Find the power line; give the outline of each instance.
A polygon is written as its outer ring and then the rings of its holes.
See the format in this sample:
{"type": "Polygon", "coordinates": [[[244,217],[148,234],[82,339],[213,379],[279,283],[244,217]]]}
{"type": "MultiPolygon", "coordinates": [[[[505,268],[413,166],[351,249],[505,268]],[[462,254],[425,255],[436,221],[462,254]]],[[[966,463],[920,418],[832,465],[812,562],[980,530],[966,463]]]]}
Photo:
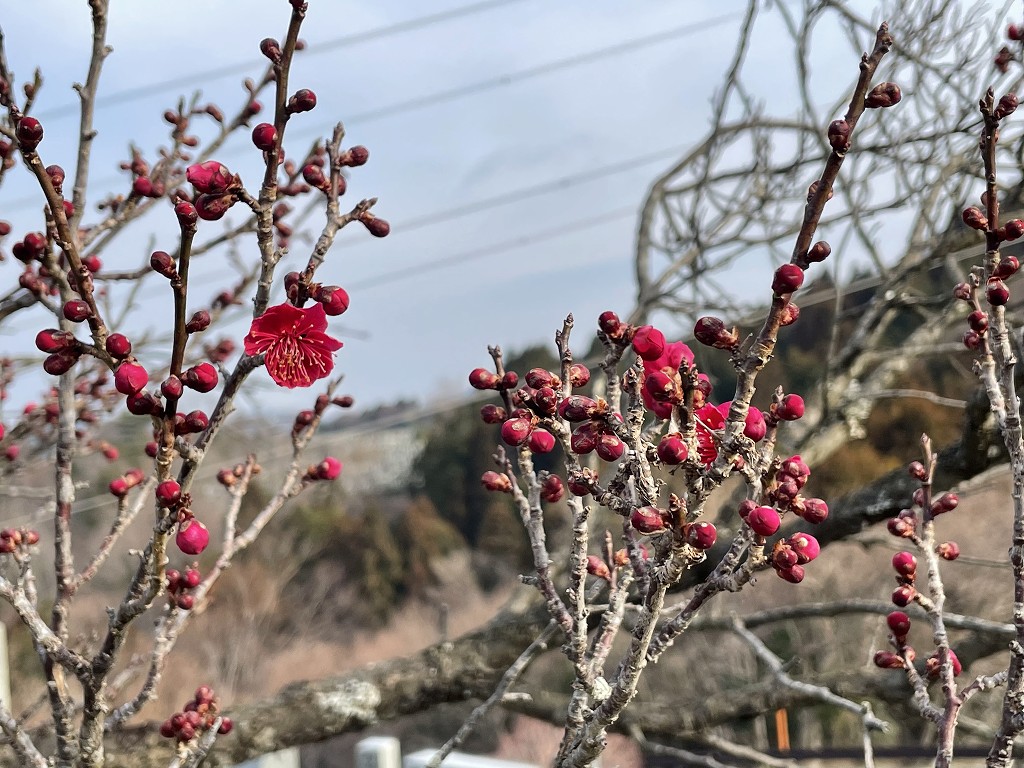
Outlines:
{"type": "MultiPolygon", "coordinates": [[[[682,25],[670,29],[618,43],[509,73],[488,78],[472,83],[397,102],[350,116],[345,124],[368,122],[499,88],[552,73],[629,53],[722,25],[739,18],[739,14],[732,13],[682,25]]],[[[314,130],[293,131],[292,138],[320,135],[334,127],[332,122],[314,130]]]]}
{"type": "Polygon", "coordinates": [[[388,284],[487,256],[513,250],[555,238],[600,226],[606,223],[636,214],[636,205],[630,205],[593,216],[579,219],[528,235],[521,236],[495,244],[472,249],[407,267],[383,273],[349,284],[348,290],[362,290],[388,284]]]}
{"type": "MultiPolygon", "coordinates": [[[[404,33],[512,4],[523,0],[486,0],[446,11],[426,15],[309,45],[302,54],[303,58],[404,33]]],[[[98,96],[95,103],[98,108],[129,102],[160,92],[194,86],[198,82],[211,82],[233,75],[250,73],[261,65],[262,61],[254,59],[214,68],[145,85],[121,90],[98,96]]],[[[39,112],[36,116],[52,122],[78,116],[78,102],[70,102],[63,105],[39,112]]]]}
{"type": "MultiPolygon", "coordinates": [[[[496,76],[465,85],[434,92],[430,94],[401,101],[352,115],[344,121],[347,125],[370,122],[480,93],[567,69],[596,62],[608,57],[621,55],[662,43],[724,24],[737,18],[738,14],[728,14],[697,22],[692,22],[650,35],[640,37],[502,75],[496,76]]],[[[39,204],[37,196],[28,196],[14,199],[6,205],[5,209],[20,209],[39,204]]],[[[291,138],[301,138],[321,135],[332,127],[334,123],[314,129],[294,131],[288,134],[291,138]]],[[[236,144],[219,153],[221,157],[237,156],[240,151],[252,149],[247,145],[236,144]]],[[[100,186],[119,182],[124,178],[120,176],[110,176],[95,183],[100,186]]]]}

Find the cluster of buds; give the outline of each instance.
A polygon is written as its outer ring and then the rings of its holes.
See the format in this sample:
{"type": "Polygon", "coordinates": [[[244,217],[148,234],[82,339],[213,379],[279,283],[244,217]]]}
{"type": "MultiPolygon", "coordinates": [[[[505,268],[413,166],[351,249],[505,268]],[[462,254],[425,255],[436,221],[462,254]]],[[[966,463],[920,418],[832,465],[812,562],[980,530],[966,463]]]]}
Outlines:
{"type": "Polygon", "coordinates": [[[48,374],[58,376],[68,372],[77,363],[83,352],[83,348],[71,332],[54,329],[44,329],[35,336],[35,345],[37,349],[47,355],[43,364],[43,368],[48,374]]]}
{"type": "Polygon", "coordinates": [[[171,606],[183,610],[192,610],[195,599],[193,592],[201,584],[201,575],[196,563],[181,572],[175,569],[167,569],[165,573],[168,601],[171,606]]]}
{"type": "Polygon", "coordinates": [[[820,553],[820,545],[815,537],[805,532],[797,532],[785,540],[781,539],[775,543],[772,549],[770,560],[771,565],[779,577],[791,583],[800,583],[805,577],[804,565],[815,559],[820,553]]]}
{"type": "Polygon", "coordinates": [[[321,481],[330,481],[334,480],[339,476],[342,469],[342,462],[335,457],[327,456],[319,463],[308,467],[304,476],[305,480],[310,482],[321,481]]]}
{"type": "Polygon", "coordinates": [[[204,551],[209,543],[209,532],[205,525],[195,517],[190,508],[191,498],[189,494],[183,492],[177,480],[169,479],[158,484],[155,490],[156,503],[162,508],[166,508],[178,520],[178,529],[175,540],[179,549],[185,554],[194,556],[204,551]]]}
{"type": "MultiPolygon", "coordinates": [[[[922,487],[915,490],[912,497],[913,505],[902,510],[887,522],[887,531],[898,538],[917,538],[919,525],[924,520],[931,520],[940,515],[956,509],[959,504],[959,498],[957,494],[948,491],[931,500],[925,487],[930,487],[929,473],[926,467],[919,460],[908,464],[908,473],[914,478],[922,483],[922,487]],[[921,510],[920,515],[915,507],[921,510]]],[[[936,545],[936,553],[943,559],[950,561],[958,558],[961,550],[955,541],[947,541],[936,545]]]]}
{"type": "Polygon", "coordinates": [[[131,489],[141,484],[145,478],[145,473],[140,469],[134,468],[128,470],[122,475],[110,481],[108,488],[109,492],[118,499],[124,499],[131,489]]]}
{"type": "MultiPolygon", "coordinates": [[[[218,471],[217,476],[217,481],[226,488],[233,488],[244,475],[246,471],[247,465],[240,463],[230,468],[224,468],[218,471]]],[[[254,462],[249,473],[253,476],[260,474],[262,467],[254,462]]]]}
{"type": "Polygon", "coordinates": [[[38,543],[40,537],[38,532],[34,530],[25,528],[18,529],[12,528],[5,528],[0,531],[0,554],[9,554],[17,551],[19,547],[23,547],[32,546],[38,543]]]}
{"type": "Polygon", "coordinates": [[[186,703],[181,711],[175,713],[160,725],[160,733],[163,737],[176,739],[180,743],[187,743],[211,728],[219,719],[218,734],[227,734],[233,729],[231,718],[219,716],[218,701],[210,687],[204,685],[197,688],[193,698],[186,703]]]}

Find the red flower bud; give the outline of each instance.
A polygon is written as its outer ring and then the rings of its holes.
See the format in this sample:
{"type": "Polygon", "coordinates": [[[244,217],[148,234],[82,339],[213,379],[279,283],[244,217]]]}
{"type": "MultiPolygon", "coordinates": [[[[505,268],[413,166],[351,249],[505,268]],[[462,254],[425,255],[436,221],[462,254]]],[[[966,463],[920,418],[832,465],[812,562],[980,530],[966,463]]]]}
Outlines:
{"type": "Polygon", "coordinates": [[[911,623],[909,616],[905,613],[901,611],[891,611],[887,617],[887,623],[891,632],[899,639],[904,639],[910,631],[911,623]]]}
{"type": "Polygon", "coordinates": [[[559,387],[561,383],[560,379],[552,373],[542,368],[534,368],[526,373],[525,380],[527,385],[533,388],[538,389],[545,387],[559,387]]]}
{"type": "Polygon", "coordinates": [[[846,152],[850,146],[850,127],[846,120],[842,119],[834,120],[828,127],[827,134],[830,145],[835,152],[840,153],[846,152]]]}
{"type": "Polygon", "coordinates": [[[1000,306],[1004,305],[1008,302],[1010,294],[1006,284],[1000,278],[989,278],[986,289],[986,297],[989,303],[994,306],[1000,306]]]}
{"type": "Polygon", "coordinates": [[[306,89],[300,89],[288,99],[286,107],[289,113],[299,113],[309,111],[316,107],[317,100],[316,95],[312,90],[306,89]]]}
{"type": "Polygon", "coordinates": [[[600,330],[610,337],[615,337],[622,326],[621,322],[617,314],[611,311],[605,311],[598,317],[598,325],[600,330]]]}
{"type": "Polygon", "coordinates": [[[874,658],[875,665],[884,669],[899,669],[905,666],[902,658],[892,651],[880,650],[875,653],[874,658]]]}
{"type": "Polygon", "coordinates": [[[167,252],[161,251],[155,251],[151,254],[150,261],[150,267],[157,273],[169,279],[177,278],[177,272],[175,263],[173,259],[167,252]]]}
{"type": "Polygon", "coordinates": [[[481,417],[485,423],[492,424],[498,424],[504,422],[508,417],[506,410],[502,407],[492,404],[488,404],[481,407],[481,417]]]}
{"type": "Polygon", "coordinates": [[[203,431],[209,426],[209,420],[207,414],[201,410],[195,410],[185,415],[183,425],[185,433],[198,433],[203,431]]]}
{"type": "Polygon", "coordinates": [[[868,108],[885,108],[893,106],[901,101],[902,95],[899,86],[891,82],[884,82],[875,86],[865,99],[865,106],[868,108]]]}
{"type": "Polygon", "coordinates": [[[43,367],[44,371],[48,374],[58,376],[68,372],[78,361],[79,355],[72,351],[64,351],[51,354],[44,360],[43,367]]]}
{"type": "Polygon", "coordinates": [[[369,151],[365,146],[360,145],[356,145],[344,152],[341,158],[341,164],[346,166],[357,167],[364,165],[368,161],[369,151]]]}
{"type": "Polygon", "coordinates": [[[477,368],[469,373],[469,383],[474,388],[480,390],[496,389],[499,382],[499,378],[495,373],[483,368],[477,368]]]}
{"type": "Polygon", "coordinates": [[[29,152],[33,151],[38,145],[43,137],[43,129],[40,123],[36,118],[26,116],[19,119],[16,129],[16,136],[22,150],[29,152]]]}
{"type": "Polygon", "coordinates": [[[625,445],[619,437],[612,433],[605,432],[600,435],[596,447],[596,451],[599,457],[608,462],[613,462],[619,460],[625,451],[625,445]]]}
{"type": "Polygon", "coordinates": [[[556,475],[549,475],[542,483],[540,494],[543,500],[550,503],[555,503],[563,497],[564,493],[564,487],[560,478],[556,475]]]}
{"type": "Polygon", "coordinates": [[[44,353],[54,353],[68,350],[73,348],[75,343],[75,339],[72,333],[55,329],[46,329],[39,332],[35,338],[35,345],[38,350],[44,353]]]}
{"type": "Polygon", "coordinates": [[[598,403],[594,400],[588,397],[580,395],[571,395],[560,402],[557,408],[557,412],[560,417],[571,422],[579,422],[589,419],[598,412],[598,403]]]}
{"type": "Polygon", "coordinates": [[[694,337],[701,343],[707,346],[720,349],[733,349],[739,344],[739,336],[735,329],[731,330],[727,329],[724,322],[720,318],[707,316],[697,320],[694,329],[694,337]]]}
{"type": "Polygon", "coordinates": [[[940,544],[936,547],[936,551],[939,556],[945,560],[952,561],[958,558],[960,554],[960,549],[958,545],[955,541],[948,541],[940,544]]]}
{"type": "Polygon", "coordinates": [[[155,492],[157,502],[163,507],[174,507],[181,500],[181,489],[179,484],[173,480],[167,480],[162,482],[156,487],[155,492]]]}
{"type": "Polygon", "coordinates": [[[677,465],[683,463],[686,459],[688,455],[688,448],[686,444],[679,433],[670,433],[661,439],[657,447],[657,453],[662,462],[669,465],[677,465]]]}
{"type": "Polygon", "coordinates": [[[820,545],[815,537],[807,533],[801,532],[797,532],[786,541],[796,554],[798,559],[798,564],[805,564],[817,558],[820,553],[820,545]]]}
{"type": "Polygon", "coordinates": [[[218,382],[218,373],[216,369],[212,364],[204,362],[190,368],[183,373],[181,379],[184,385],[199,392],[204,393],[212,391],[216,386],[218,382]]]}
{"type": "Polygon", "coordinates": [[[1007,93],[1000,98],[993,112],[993,116],[997,119],[1002,119],[1013,113],[1017,108],[1019,104],[1017,96],[1013,93],[1007,93]]]}
{"type": "Polygon", "coordinates": [[[988,219],[978,207],[967,207],[962,213],[962,217],[963,221],[968,227],[979,230],[985,230],[988,226],[988,219]]]}
{"type": "Polygon", "coordinates": [[[528,440],[533,427],[529,419],[521,418],[512,418],[503,423],[501,430],[501,436],[503,441],[510,446],[519,446],[525,444],[528,440]]]}
{"type": "Polygon", "coordinates": [[[180,227],[184,228],[194,226],[197,222],[198,218],[198,214],[195,207],[191,202],[185,201],[179,201],[174,208],[174,212],[178,220],[180,227]]]}
{"type": "Polygon", "coordinates": [[[70,300],[63,305],[62,312],[66,319],[72,322],[81,322],[92,316],[92,311],[87,303],[82,300],[70,300]]]}
{"type": "Polygon", "coordinates": [[[105,346],[106,350],[111,356],[119,359],[124,358],[131,354],[132,346],[128,338],[122,334],[114,333],[109,335],[105,342],[105,346]]]}
{"type": "Polygon", "coordinates": [[[259,47],[262,54],[268,58],[273,63],[277,63],[281,60],[282,52],[280,45],[277,40],[268,37],[262,40],[259,47]]]}
{"type": "Polygon", "coordinates": [[[385,220],[368,213],[361,215],[360,220],[364,225],[370,234],[376,237],[381,238],[386,237],[390,232],[390,224],[385,220]]]}
{"type": "Polygon", "coordinates": [[[235,198],[233,194],[200,194],[195,201],[195,210],[199,218],[209,221],[215,221],[221,219],[235,202],[235,198]]]}
{"type": "Polygon", "coordinates": [[[589,555],[587,561],[587,570],[589,574],[606,580],[610,580],[611,574],[607,564],[602,558],[596,555],[589,555]]]}
{"type": "Polygon", "coordinates": [[[912,586],[902,585],[894,590],[891,596],[891,602],[899,607],[905,607],[913,601],[916,591],[912,586]]]}
{"type": "Polygon", "coordinates": [[[775,295],[782,295],[791,294],[801,287],[804,279],[804,273],[801,268],[795,264],[783,264],[775,271],[772,283],[772,290],[775,295]]]}
{"type": "Polygon", "coordinates": [[[776,570],[777,575],[784,580],[793,583],[801,583],[805,577],[805,571],[803,567],[799,565],[794,565],[789,568],[776,570]]]}
{"type": "Polygon", "coordinates": [[[630,523],[637,531],[643,534],[652,534],[664,531],[667,527],[667,514],[656,507],[650,506],[640,507],[633,510],[630,517],[630,523]]]}

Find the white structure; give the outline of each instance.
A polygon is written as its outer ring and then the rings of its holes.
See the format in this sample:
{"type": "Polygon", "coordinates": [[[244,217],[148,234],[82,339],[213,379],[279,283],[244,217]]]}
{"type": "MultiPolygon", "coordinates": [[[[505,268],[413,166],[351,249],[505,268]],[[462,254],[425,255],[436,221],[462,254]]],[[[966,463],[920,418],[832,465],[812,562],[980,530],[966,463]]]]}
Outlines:
{"type": "MultiPolygon", "coordinates": [[[[478,756],[465,753],[453,752],[441,764],[443,768],[539,768],[533,764],[502,760],[478,756]]],[[[403,768],[425,768],[432,757],[436,754],[436,750],[430,749],[424,749],[405,756],[402,761],[403,768]]]]}
{"type": "Polygon", "coordinates": [[[300,755],[298,749],[292,748],[265,755],[238,765],[234,768],[300,768],[300,755]]]}
{"type": "Polygon", "coordinates": [[[10,711],[12,711],[12,700],[10,686],[10,678],[6,626],[0,621],[0,703],[10,711]]]}
{"type": "Polygon", "coordinates": [[[355,748],[355,760],[356,768],[402,768],[401,748],[399,738],[382,736],[365,738],[358,742],[355,748]]]}

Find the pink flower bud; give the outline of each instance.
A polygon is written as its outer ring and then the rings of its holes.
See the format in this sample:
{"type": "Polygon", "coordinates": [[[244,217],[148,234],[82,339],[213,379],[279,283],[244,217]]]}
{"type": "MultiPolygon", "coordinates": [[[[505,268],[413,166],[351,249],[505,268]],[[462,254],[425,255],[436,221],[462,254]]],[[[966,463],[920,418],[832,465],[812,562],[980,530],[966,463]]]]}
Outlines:
{"type": "Polygon", "coordinates": [[[199,555],[205,550],[209,543],[209,532],[202,522],[194,518],[189,518],[180,523],[176,538],[176,544],[185,555],[199,555]]]}
{"type": "Polygon", "coordinates": [[[560,379],[551,372],[541,368],[533,368],[526,373],[525,378],[526,384],[531,387],[537,389],[545,387],[557,387],[561,385],[560,379]]]}
{"type": "Polygon", "coordinates": [[[978,207],[967,207],[962,213],[962,221],[969,227],[978,230],[985,230],[988,226],[988,219],[978,207]]]}
{"type": "Polygon", "coordinates": [[[556,440],[553,435],[549,432],[543,429],[535,429],[529,434],[528,444],[531,451],[535,453],[549,453],[554,449],[556,440]]]}
{"type": "Polygon", "coordinates": [[[234,177],[225,165],[213,160],[201,163],[189,166],[186,171],[186,178],[199,192],[212,195],[221,195],[233,185],[234,177]]]}
{"type": "Polygon", "coordinates": [[[632,341],[633,350],[643,359],[649,361],[657,360],[664,352],[666,340],[663,333],[652,326],[647,325],[637,329],[632,341]]]}
{"type": "Polygon", "coordinates": [[[776,410],[777,417],[785,421],[792,421],[800,419],[804,414],[805,408],[804,402],[801,396],[794,394],[788,394],[783,397],[776,410]]]}
{"type": "Polygon", "coordinates": [[[901,576],[909,578],[913,578],[916,574],[917,562],[916,557],[911,553],[907,551],[901,551],[893,556],[892,561],[892,565],[895,571],[901,576]]]}
{"type": "Polygon", "coordinates": [[[125,497],[130,489],[129,483],[127,481],[123,476],[109,482],[108,489],[111,494],[120,499],[125,497]]]}
{"type": "Polygon", "coordinates": [[[801,532],[797,532],[790,537],[787,541],[788,544],[797,555],[797,562],[800,564],[805,564],[817,558],[820,553],[820,547],[819,543],[815,537],[807,533],[801,532]]]}
{"type": "Polygon", "coordinates": [[[873,661],[876,666],[885,669],[899,669],[905,666],[902,658],[894,652],[885,650],[880,650],[875,653],[873,661]]]}
{"type": "Polygon", "coordinates": [[[334,480],[339,476],[342,469],[342,462],[336,458],[328,456],[324,458],[322,462],[317,467],[317,479],[322,480],[334,480]]]}
{"type": "Polygon", "coordinates": [[[774,508],[765,506],[759,506],[749,512],[746,518],[746,522],[757,535],[764,536],[769,536],[775,533],[779,528],[781,524],[781,519],[778,512],[774,508]]]}
{"type": "Polygon", "coordinates": [[[785,569],[776,569],[777,575],[784,580],[791,583],[799,583],[803,581],[805,577],[805,571],[803,567],[799,565],[794,565],[785,569]]]}
{"type": "Polygon", "coordinates": [[[484,488],[490,491],[497,492],[510,492],[512,487],[511,482],[507,475],[493,471],[486,471],[481,477],[481,482],[484,488]]]}
{"type": "Polygon", "coordinates": [[[317,292],[316,300],[323,304],[325,311],[328,316],[337,316],[343,314],[349,307],[349,295],[344,289],[338,286],[327,286],[322,288],[317,292]]]}
{"type": "Polygon", "coordinates": [[[952,561],[958,558],[960,554],[960,549],[958,545],[955,541],[949,541],[939,544],[936,548],[937,553],[943,560],[952,561]]]}
{"type": "Polygon", "coordinates": [[[145,368],[137,363],[125,362],[120,364],[115,372],[114,379],[114,384],[117,391],[125,395],[130,395],[138,393],[145,387],[148,382],[148,373],[145,368]]]}

